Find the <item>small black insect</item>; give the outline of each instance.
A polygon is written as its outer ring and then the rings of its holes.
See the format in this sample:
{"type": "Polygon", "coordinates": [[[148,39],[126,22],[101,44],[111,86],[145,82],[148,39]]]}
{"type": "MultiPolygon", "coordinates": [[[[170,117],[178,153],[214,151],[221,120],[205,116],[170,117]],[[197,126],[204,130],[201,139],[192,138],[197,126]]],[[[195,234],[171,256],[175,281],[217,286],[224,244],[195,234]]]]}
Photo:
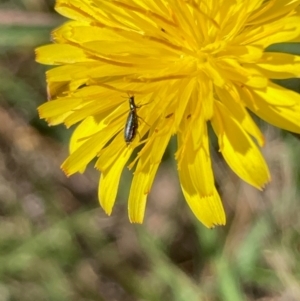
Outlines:
{"type": "Polygon", "coordinates": [[[124,131],[124,139],[128,146],[132,141],[133,141],[135,137],[138,130],[138,119],[137,110],[138,106],[136,105],[134,100],[134,96],[130,96],[132,97],[129,97],[129,106],[130,110],[128,115],[124,131]]]}

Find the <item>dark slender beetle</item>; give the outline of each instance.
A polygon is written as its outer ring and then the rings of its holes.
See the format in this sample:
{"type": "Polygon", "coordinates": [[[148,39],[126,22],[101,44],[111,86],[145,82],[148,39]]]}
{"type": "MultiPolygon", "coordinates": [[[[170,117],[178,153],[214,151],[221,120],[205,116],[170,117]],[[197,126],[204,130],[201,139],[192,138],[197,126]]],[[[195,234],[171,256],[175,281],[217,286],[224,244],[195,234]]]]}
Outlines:
{"type": "Polygon", "coordinates": [[[138,105],[137,107],[134,101],[134,96],[130,96],[132,97],[129,97],[129,106],[130,110],[128,115],[124,131],[124,136],[125,142],[126,142],[128,146],[134,139],[138,130],[138,118],[137,111],[138,105]]]}

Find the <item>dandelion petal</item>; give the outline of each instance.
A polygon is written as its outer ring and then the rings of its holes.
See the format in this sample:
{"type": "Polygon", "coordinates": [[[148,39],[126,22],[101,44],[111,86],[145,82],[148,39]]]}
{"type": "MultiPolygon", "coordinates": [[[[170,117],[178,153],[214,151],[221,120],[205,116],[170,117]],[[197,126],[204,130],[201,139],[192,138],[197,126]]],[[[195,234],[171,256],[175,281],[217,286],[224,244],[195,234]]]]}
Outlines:
{"type": "Polygon", "coordinates": [[[216,115],[212,120],[212,125],[218,137],[219,141],[220,150],[225,160],[234,172],[245,181],[259,189],[262,189],[270,180],[270,176],[268,168],[259,150],[253,141],[238,123],[234,119],[224,105],[219,102],[216,102],[216,115]]]}

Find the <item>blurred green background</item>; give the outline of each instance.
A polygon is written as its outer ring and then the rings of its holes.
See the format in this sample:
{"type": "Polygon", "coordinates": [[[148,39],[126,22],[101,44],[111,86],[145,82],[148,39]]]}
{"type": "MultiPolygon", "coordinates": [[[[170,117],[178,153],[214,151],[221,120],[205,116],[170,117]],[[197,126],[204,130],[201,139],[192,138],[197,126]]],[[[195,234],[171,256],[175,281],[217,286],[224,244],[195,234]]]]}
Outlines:
{"type": "MultiPolygon", "coordinates": [[[[222,197],[227,214],[228,222],[226,226],[212,230],[207,229],[195,219],[183,198],[178,181],[174,156],[174,145],[170,146],[159,171],[149,198],[144,225],[130,225],[127,215],[127,195],[132,175],[126,169],[121,183],[118,197],[112,216],[108,218],[98,204],[97,195],[98,173],[91,166],[85,174],[66,178],[59,167],[68,153],[68,142],[71,132],[62,126],[50,128],[38,118],[36,107],[46,101],[45,72],[47,68],[34,62],[34,47],[50,42],[50,31],[65,20],[53,11],[54,1],[38,0],[0,0],[0,301],[91,301],[95,300],[116,301],[150,300],[199,301],[240,301],[244,300],[277,301],[300,301],[300,196],[299,192],[300,168],[300,142],[297,137],[258,121],[266,137],[266,145],[262,150],[271,170],[272,181],[262,193],[238,179],[223,161],[214,142],[211,146],[217,187],[222,197]]],[[[276,45],[271,49],[299,53],[299,45],[276,45]]],[[[299,80],[288,80],[280,83],[292,89],[300,90],[299,80]]]]}

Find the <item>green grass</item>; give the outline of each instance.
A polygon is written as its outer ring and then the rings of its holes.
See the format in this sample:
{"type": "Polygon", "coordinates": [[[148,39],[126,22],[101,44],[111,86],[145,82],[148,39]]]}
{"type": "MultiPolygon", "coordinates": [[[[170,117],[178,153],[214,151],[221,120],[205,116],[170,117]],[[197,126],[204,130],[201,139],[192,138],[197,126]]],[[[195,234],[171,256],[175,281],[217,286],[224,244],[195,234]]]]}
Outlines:
{"type": "MultiPolygon", "coordinates": [[[[225,165],[215,149],[212,153],[216,179],[227,212],[228,222],[225,227],[208,230],[195,219],[184,200],[180,191],[173,159],[173,144],[165,157],[149,198],[144,225],[133,225],[128,222],[126,204],[130,172],[125,173],[112,217],[106,217],[97,200],[98,173],[90,167],[84,175],[75,175],[68,180],[58,168],[67,155],[67,145],[71,130],[66,131],[63,127],[50,128],[38,118],[36,107],[46,100],[44,67],[34,62],[34,48],[49,41],[51,29],[58,25],[60,18],[42,1],[26,1],[0,2],[0,13],[6,10],[13,10],[22,15],[24,24],[2,24],[0,19],[0,301],[91,301],[95,300],[154,301],[168,300],[181,301],[243,301],[300,300],[300,224],[299,163],[300,141],[293,136],[263,124],[267,144],[263,151],[270,168],[273,179],[264,192],[260,192],[239,180],[225,165]],[[44,16],[39,24],[28,17],[33,11],[44,16]],[[161,191],[167,187],[169,191],[167,195],[161,191]]],[[[299,92],[299,79],[282,83],[299,92]]]]}

